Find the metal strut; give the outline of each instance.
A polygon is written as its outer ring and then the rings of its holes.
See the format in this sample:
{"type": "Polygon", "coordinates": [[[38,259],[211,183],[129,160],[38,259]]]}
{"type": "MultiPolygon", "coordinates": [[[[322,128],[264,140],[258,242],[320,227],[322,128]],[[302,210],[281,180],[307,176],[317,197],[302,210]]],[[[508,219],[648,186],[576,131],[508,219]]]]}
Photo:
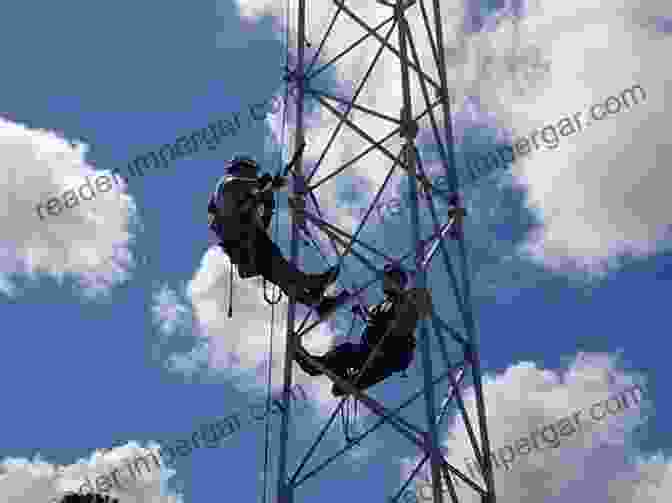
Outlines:
{"type": "MultiPolygon", "coordinates": [[[[300,346],[300,338],[320,321],[302,331],[311,313],[302,322],[297,319],[296,301],[291,297],[288,303],[284,381],[282,400],[286,413],[282,415],[279,437],[277,498],[279,503],[293,503],[296,489],[365,437],[370,431],[352,439],[349,416],[346,420],[346,438],[353,443],[306,473],[301,473],[347,401],[343,399],[292,474],[288,477],[290,424],[293,420],[291,394],[295,354],[313,364],[362,406],[381,418],[377,426],[385,423],[419,450],[424,457],[396,495],[388,500],[395,503],[417,472],[426,462],[430,465],[432,493],[434,503],[464,501],[456,495],[455,485],[458,479],[481,498],[481,503],[495,503],[494,484],[482,383],[475,318],[471,301],[469,270],[462,222],[466,214],[459,199],[444,44],[442,2],[437,0],[377,0],[378,4],[392,7],[392,17],[374,26],[367,22],[352,2],[333,0],[337,10],[309,66],[306,57],[306,0],[296,0],[296,64],[286,64],[285,83],[295,101],[295,133],[293,140],[294,155],[284,171],[286,177],[291,170],[293,182],[290,193],[291,221],[291,264],[299,266],[304,236],[316,244],[306,225],[308,219],[328,236],[341,265],[347,254],[375,275],[379,272],[372,260],[390,260],[393,255],[368,244],[359,235],[361,228],[353,235],[325,221],[313,191],[371,153],[379,154],[369,169],[378,169],[380,155],[393,163],[390,174],[398,167],[405,169],[410,190],[410,238],[413,248],[405,257],[414,256],[414,269],[407,263],[418,290],[428,289],[437,272],[429,268],[441,259],[449,280],[447,293],[436,300],[450,302],[446,307],[457,312],[457,330],[443,321],[440,306],[433,306],[428,318],[420,321],[417,330],[418,344],[416,354],[419,380],[424,381],[424,389],[398,407],[389,407],[356,387],[359,377],[344,379],[313,359],[300,346]],[[449,377],[453,410],[462,417],[472,449],[485,483],[485,489],[445,460],[438,441],[437,396],[434,389],[445,378],[436,376],[434,359],[445,365],[440,374],[449,377]],[[368,114],[384,120],[388,117],[368,103],[356,103],[382,53],[400,65],[401,100],[393,106],[401,111],[398,130],[378,139],[356,123],[359,117],[368,114]],[[348,105],[346,112],[341,113],[322,98],[328,94],[313,85],[320,73],[331,67],[364,41],[380,43],[380,47],[351,99],[328,96],[348,105]],[[318,161],[310,173],[303,173],[302,159],[305,146],[304,103],[306,92],[318,97],[318,104],[338,122],[322,150],[310,154],[318,161]],[[416,143],[420,126],[431,133],[439,146],[440,161],[448,180],[448,190],[439,190],[432,185],[423,169],[416,143]],[[320,59],[321,68],[312,69],[339,15],[359,25],[366,33],[341,53],[320,59]],[[346,125],[349,135],[369,145],[359,152],[355,142],[346,145],[347,160],[338,152],[340,166],[322,177],[318,183],[307,186],[336,142],[336,137],[346,125]],[[418,8],[413,19],[423,24],[431,51],[428,58],[421,58],[416,47],[417,38],[406,19],[411,8],[418,8]],[[422,191],[427,199],[434,228],[432,236],[421,236],[418,198],[422,191]],[[473,379],[476,412],[467,411],[459,386],[468,368],[473,379]],[[420,397],[424,398],[421,425],[402,415],[400,410],[420,397]],[[448,203],[448,222],[440,222],[432,200],[437,196],[448,203]],[[394,155],[384,142],[398,134],[402,137],[402,151],[394,155]],[[320,218],[306,211],[306,197],[311,198],[320,218]],[[396,26],[399,36],[398,45],[389,40],[396,26]],[[459,366],[464,367],[458,383],[452,375],[459,366]],[[425,67],[435,63],[438,80],[425,67]],[[369,251],[377,258],[368,259],[369,251]]],[[[377,202],[387,183],[386,179],[373,204],[377,202]]],[[[381,106],[389,107],[387,100],[377,100],[381,106]]],[[[369,212],[360,225],[365,225],[369,212]]],[[[368,360],[362,372],[367,372],[368,360]]]]}
{"type": "MultiPolygon", "coordinates": [[[[267,304],[272,305],[276,305],[280,303],[283,297],[282,291],[278,288],[278,293],[275,299],[271,298],[267,288],[267,281],[265,277],[263,280],[263,297],[267,304]]],[[[299,157],[302,153],[306,145],[305,141],[296,151],[290,161],[286,166],[283,175],[285,178],[296,163],[299,157]]]]}

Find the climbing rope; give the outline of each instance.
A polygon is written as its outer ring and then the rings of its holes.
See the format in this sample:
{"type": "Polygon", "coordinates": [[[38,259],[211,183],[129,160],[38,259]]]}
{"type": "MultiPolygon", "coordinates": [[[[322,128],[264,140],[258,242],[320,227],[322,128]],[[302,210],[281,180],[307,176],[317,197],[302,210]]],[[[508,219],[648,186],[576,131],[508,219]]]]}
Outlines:
{"type": "MultiPolygon", "coordinates": [[[[269,488],[269,476],[270,442],[271,427],[270,410],[272,382],[273,343],[275,323],[275,306],[283,299],[281,290],[275,300],[267,296],[266,281],[264,278],[263,293],[265,301],[271,305],[270,340],[269,345],[267,382],[266,417],[264,451],[263,490],[262,503],[266,503],[267,495],[269,488]]],[[[282,127],[280,139],[280,167],[277,174],[281,174],[284,157],[285,138],[287,121],[287,104],[289,96],[289,83],[285,87],[285,93],[283,105],[283,110],[282,127]]],[[[283,15],[285,19],[285,44],[286,50],[285,61],[285,65],[289,66],[289,21],[290,9],[289,0],[286,0],[283,15]]],[[[277,242],[279,213],[275,211],[274,242],[277,242]]],[[[277,201],[274,193],[274,201],[277,209],[277,201]]]]}
{"type": "MultiPolygon", "coordinates": [[[[356,397],[351,396],[346,398],[344,406],[341,410],[341,422],[346,442],[349,444],[353,443],[356,439],[351,436],[352,426],[357,421],[358,413],[357,408],[358,402],[356,397]]],[[[345,340],[350,342],[356,319],[356,314],[359,314],[364,319],[362,312],[362,308],[359,306],[353,306],[352,311],[353,315],[351,325],[345,340]]],[[[347,379],[351,381],[354,377],[355,371],[349,368],[347,379]]]]}
{"type": "Polygon", "coordinates": [[[268,367],[267,378],[267,385],[265,433],[264,456],[264,465],[263,492],[264,490],[262,501],[265,503],[268,490],[268,483],[267,479],[270,454],[270,437],[271,431],[270,408],[271,399],[272,379],[273,345],[275,322],[275,303],[271,303],[270,337],[269,346],[269,354],[267,362],[268,367]]]}
{"type": "MultiPolygon", "coordinates": [[[[271,429],[270,410],[272,383],[273,341],[275,329],[275,306],[279,304],[283,297],[282,291],[278,286],[278,293],[276,298],[271,298],[267,288],[267,281],[264,277],[263,284],[263,295],[264,299],[271,307],[270,332],[270,337],[268,359],[267,387],[265,434],[264,457],[264,481],[263,485],[264,489],[263,502],[265,503],[268,490],[267,485],[268,466],[270,457],[270,439],[271,429]]],[[[279,212],[276,211],[274,217],[275,218],[274,233],[274,242],[277,242],[279,224],[278,226],[279,212]]]]}
{"type": "MultiPolygon", "coordinates": [[[[282,290],[276,285],[274,285],[278,292],[276,297],[274,298],[271,297],[267,288],[267,280],[264,276],[263,281],[263,297],[266,303],[272,306],[279,304],[283,297],[282,290]]],[[[273,241],[277,242],[279,226],[278,224],[279,218],[279,212],[275,211],[274,217],[275,221],[273,227],[273,241]]],[[[275,201],[275,193],[274,195],[274,203],[275,201]]]]}
{"type": "Polygon", "coordinates": [[[233,297],[233,263],[230,258],[229,261],[229,266],[230,270],[229,279],[229,302],[228,317],[232,319],[233,311],[232,307],[233,305],[232,299],[233,297]]]}

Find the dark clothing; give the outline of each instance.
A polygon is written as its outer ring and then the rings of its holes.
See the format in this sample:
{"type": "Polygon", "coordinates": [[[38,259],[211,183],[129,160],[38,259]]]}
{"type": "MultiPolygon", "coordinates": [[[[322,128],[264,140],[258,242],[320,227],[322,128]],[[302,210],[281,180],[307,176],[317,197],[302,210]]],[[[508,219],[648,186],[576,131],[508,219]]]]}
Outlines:
{"type": "MultiPolygon", "coordinates": [[[[394,373],[406,370],[413,360],[414,356],[415,343],[395,352],[380,353],[377,358],[372,361],[362,379],[358,383],[359,388],[364,389],[388,377],[394,373]]],[[[348,369],[360,370],[366,362],[373,349],[361,344],[345,342],[328,352],[322,359],[323,363],[329,368],[342,377],[346,377],[348,369]]]]}
{"type": "MultiPolygon", "coordinates": [[[[237,241],[246,235],[251,234],[252,229],[261,226],[263,230],[267,230],[270,224],[275,204],[273,192],[264,192],[259,196],[259,200],[264,209],[263,215],[256,221],[256,208],[251,208],[247,211],[241,211],[244,202],[250,198],[251,191],[259,186],[263,182],[253,179],[242,179],[230,176],[224,176],[218,183],[215,191],[211,196],[208,203],[208,213],[213,216],[209,228],[222,240],[237,241]]],[[[256,237],[253,235],[245,237],[256,237]]]]}
{"type": "MultiPolygon", "coordinates": [[[[372,351],[380,340],[385,334],[389,326],[400,313],[400,299],[386,299],[385,301],[369,309],[369,323],[362,336],[362,345],[372,351]]],[[[411,330],[404,327],[400,327],[392,333],[388,335],[383,344],[383,352],[397,351],[406,348],[410,345],[415,345],[414,334],[415,324],[411,330]]]]}
{"type": "Polygon", "coordinates": [[[212,215],[209,227],[217,236],[220,241],[220,246],[238,267],[239,276],[243,279],[261,275],[270,280],[272,276],[271,267],[273,261],[268,258],[272,256],[282,256],[282,252],[272,241],[265,232],[269,227],[275,205],[273,195],[270,191],[261,195],[260,200],[264,209],[263,215],[257,220],[256,207],[252,207],[249,211],[240,211],[240,207],[250,195],[250,190],[260,183],[230,176],[225,176],[220,180],[214,193],[210,198],[208,205],[208,213],[212,215]]]}
{"type": "MultiPolygon", "coordinates": [[[[413,360],[416,343],[414,333],[418,318],[416,313],[400,310],[403,303],[401,298],[389,299],[369,309],[369,323],[363,333],[359,344],[346,342],[334,348],[319,359],[324,365],[343,378],[348,377],[348,370],[353,368],[356,372],[362,369],[370,354],[375,350],[376,346],[386,333],[391,323],[399,316],[396,328],[389,333],[383,342],[376,357],[369,365],[367,370],[359,381],[357,387],[361,389],[365,389],[385,379],[394,373],[406,370],[413,360]]],[[[313,372],[308,372],[312,375],[320,375],[313,372]]]]}
{"type": "MultiPolygon", "coordinates": [[[[265,186],[259,179],[250,179],[226,176],[220,180],[214,193],[209,200],[208,211],[210,217],[209,227],[220,241],[219,245],[237,267],[240,278],[245,279],[261,275],[266,280],[278,286],[287,296],[307,305],[311,305],[318,301],[314,289],[316,282],[284,258],[280,248],[274,243],[267,233],[275,206],[272,192],[264,192],[258,195],[258,200],[264,210],[262,215],[258,214],[257,204],[251,205],[249,209],[245,209],[254,189],[265,186]]],[[[266,175],[266,182],[270,177],[266,175]]]]}
{"type": "Polygon", "coordinates": [[[288,262],[284,258],[281,250],[264,231],[257,227],[251,231],[256,234],[252,239],[253,245],[253,253],[260,259],[253,262],[250,256],[250,251],[243,246],[237,241],[223,240],[220,245],[225,252],[238,267],[241,278],[246,278],[260,275],[275,284],[279,283],[277,277],[279,274],[302,275],[302,273],[288,262]],[[283,262],[281,265],[277,262],[283,262]]]}
{"type": "Polygon", "coordinates": [[[265,232],[258,228],[250,230],[256,235],[254,236],[245,235],[242,241],[226,240],[221,241],[220,246],[226,254],[230,257],[232,262],[237,265],[239,276],[244,279],[261,275],[267,277],[271,275],[269,257],[273,254],[283,255],[277,246],[268,236],[265,232]],[[254,246],[242,246],[241,243],[253,241],[254,246]],[[256,260],[256,257],[261,257],[263,260],[256,260]]]}

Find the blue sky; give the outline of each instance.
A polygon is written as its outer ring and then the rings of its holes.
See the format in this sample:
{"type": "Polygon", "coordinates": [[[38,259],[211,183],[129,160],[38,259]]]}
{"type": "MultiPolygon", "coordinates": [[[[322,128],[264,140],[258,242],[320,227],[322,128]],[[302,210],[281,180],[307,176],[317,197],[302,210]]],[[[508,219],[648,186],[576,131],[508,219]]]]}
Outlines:
{"type": "MultiPolygon", "coordinates": [[[[224,138],[216,151],[205,150],[171,163],[167,169],[131,180],[123,197],[116,190],[69,213],[38,221],[34,205],[75,185],[82,175],[122,168],[133,158],[207,125],[281,93],[285,50],[278,27],[280,9],[271,3],[215,1],[188,4],[118,2],[114,5],[18,3],[4,9],[0,43],[3,54],[0,160],[6,209],[0,246],[0,310],[5,326],[0,362],[0,378],[9,394],[0,432],[0,503],[45,503],[79,481],[152,442],[165,443],[188,437],[201,425],[263,400],[271,310],[260,300],[257,280],[237,281],[233,320],[227,319],[228,261],[215,250],[208,251],[206,200],[222,171],[223,161],[238,153],[251,153],[274,172],[278,167],[278,114],[265,121],[246,121],[236,136],[224,138]],[[67,469],[61,482],[49,482],[56,464],[67,469]],[[48,132],[85,145],[83,151],[50,137],[48,132]]],[[[574,0],[561,7],[543,0],[546,10],[522,9],[536,23],[522,24],[521,44],[539,46],[554,66],[549,78],[517,95],[507,87],[504,69],[491,80],[466,82],[459,91],[479,106],[456,111],[458,139],[488,149],[504,134],[528,131],[639,82],[650,92],[648,103],[550,152],[544,152],[464,194],[482,363],[492,403],[493,444],[576,409],[641,378],[646,383],[648,408],[614,420],[598,436],[583,435],[561,453],[543,458],[542,467],[518,467],[518,475],[497,475],[503,501],[567,501],[574,493],[591,494],[595,501],[669,501],[672,410],[665,398],[672,260],[669,235],[659,238],[660,228],[669,227],[667,144],[663,123],[670,72],[656,64],[655,56],[669,48],[669,6],[652,0],[632,10],[620,0],[616,9],[596,1],[585,13],[585,26],[568,21],[574,0]],[[610,46],[626,50],[607,78],[594,62],[611,55],[610,46]],[[660,484],[646,493],[633,474],[647,473],[660,484]],[[547,490],[528,482],[537,469],[547,472],[547,490]],[[566,465],[583,467],[585,478],[563,471],[566,465]],[[605,469],[604,455],[615,460],[612,473],[605,469]],[[620,496],[608,500],[607,485],[620,496]]],[[[263,422],[247,423],[216,449],[199,449],[178,461],[174,471],[116,495],[122,502],[194,502],[223,497],[251,503],[260,499],[264,440],[263,422]]],[[[388,428],[297,493],[297,500],[390,497],[399,486],[406,459],[418,453],[388,428]]],[[[466,43],[496,48],[508,34],[513,5],[503,2],[453,2],[464,18],[466,43]]],[[[343,208],[357,198],[370,199],[387,172],[372,161],[321,194],[329,218],[345,227],[358,219],[343,208]]],[[[296,373],[311,401],[296,419],[292,456],[305,450],[334,405],[327,382],[296,373]]],[[[406,249],[410,228],[404,212],[366,227],[363,235],[392,254],[406,249]]],[[[394,404],[421,382],[419,357],[407,381],[397,376],[375,389],[374,396],[394,404]]],[[[307,345],[317,352],[342,339],[350,319],[343,315],[308,338],[307,345]]],[[[430,282],[435,300],[448,298],[447,276],[437,261],[430,282]]],[[[338,78],[355,76],[357,63],[323,77],[332,92],[351,89],[338,78]]],[[[274,342],[274,383],[277,390],[285,335],[280,328],[274,342]]],[[[359,280],[362,267],[348,260],[342,286],[359,280]]],[[[283,207],[278,224],[282,245],[287,246],[288,215],[283,207]]],[[[343,446],[339,432],[331,434],[320,456],[343,446]]],[[[314,272],[326,267],[314,252],[308,252],[305,267],[314,272]]],[[[309,120],[323,138],[316,111],[309,120]]],[[[463,441],[463,427],[456,423],[450,429],[463,441]]],[[[381,298],[375,289],[365,297],[369,303],[381,298]]],[[[338,153],[347,159],[348,147],[339,145],[338,153]]],[[[410,415],[421,422],[421,406],[410,415]]],[[[432,223],[423,216],[423,231],[432,223]]]]}

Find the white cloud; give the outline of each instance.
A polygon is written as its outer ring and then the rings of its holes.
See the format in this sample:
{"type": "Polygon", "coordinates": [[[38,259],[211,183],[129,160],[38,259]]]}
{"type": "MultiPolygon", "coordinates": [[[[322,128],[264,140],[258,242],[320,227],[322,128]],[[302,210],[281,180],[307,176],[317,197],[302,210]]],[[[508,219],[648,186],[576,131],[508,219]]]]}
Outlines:
{"type": "MultiPolygon", "coordinates": [[[[582,112],[585,124],[589,107],[638,84],[646,91],[646,101],[599,122],[592,120],[591,127],[560,141],[559,148],[549,152],[538,152],[517,162],[512,171],[528,189],[528,204],[543,217],[543,228],[532,235],[524,251],[551,267],[573,266],[603,273],[622,254],[642,256],[669,248],[669,201],[663,190],[671,181],[665,162],[670,153],[666,136],[666,84],[670,79],[670,68],[660,64],[669,48],[669,39],[653,36],[652,28],[641,21],[670,9],[661,2],[648,1],[631,8],[626,2],[540,2],[541,6],[519,24],[521,36],[539,46],[551,61],[551,79],[536,95],[520,97],[501,85],[496,77],[481,84],[481,98],[486,108],[517,135],[523,136],[576,112],[582,112]]],[[[498,31],[503,33],[506,28],[504,23],[498,31]]]]}
{"type": "MultiPolygon", "coordinates": [[[[523,10],[528,16],[519,21],[511,17],[511,4],[495,15],[480,33],[464,34],[465,2],[455,0],[443,2],[445,43],[451,60],[448,76],[455,100],[452,112],[521,136],[640,82],[647,92],[647,102],[567,140],[554,152],[539,152],[515,165],[513,172],[528,189],[528,205],[540,213],[544,226],[521,251],[551,267],[570,263],[597,270],[624,252],[643,254],[658,250],[660,234],[670,223],[662,192],[670,183],[662,159],[668,143],[664,135],[666,69],[660,66],[668,39],[651,37],[651,27],[642,21],[670,10],[660,1],[647,1],[635,8],[623,1],[528,2],[523,10]],[[468,96],[476,96],[482,107],[474,119],[468,96]],[[532,64],[550,62],[550,72],[533,72],[532,64]],[[523,55],[516,69],[510,67],[512,51],[523,55]],[[484,61],[493,61],[485,72],[484,61]]],[[[316,191],[327,220],[350,231],[361,217],[339,201],[343,179],[359,180],[357,190],[371,197],[392,164],[385,156],[374,152],[345,171],[346,176],[326,183],[316,191]]],[[[244,368],[254,368],[265,349],[259,290],[249,291],[249,281],[241,285],[242,305],[238,310],[250,315],[246,328],[235,326],[234,333],[245,333],[245,344],[235,334],[217,342],[212,354],[236,354],[244,368]]],[[[386,49],[357,103],[397,118],[402,104],[400,68],[396,57],[386,49]]],[[[203,267],[192,283],[196,315],[214,334],[223,332],[224,290],[203,267]]],[[[349,55],[334,64],[339,96],[351,96],[380,45],[370,39],[349,55]]],[[[331,148],[313,182],[320,179],[357,155],[367,143],[346,126],[331,148]]],[[[304,157],[307,166],[318,157],[338,119],[321,107],[306,118],[310,141],[304,157]]],[[[349,16],[342,14],[320,56],[323,63],[365,33],[349,16]]],[[[418,8],[409,10],[409,21],[423,68],[436,79],[436,75],[418,8]]],[[[267,14],[282,22],[282,6],[268,1],[238,1],[243,20],[254,21],[267,14]]],[[[322,3],[311,8],[307,23],[314,47],[337,6],[322,3]]],[[[372,25],[392,15],[392,10],[374,2],[351,2],[346,5],[372,25]]],[[[383,120],[356,111],[357,123],[376,140],[388,133],[393,126],[383,120]]],[[[413,79],[411,86],[412,103],[422,103],[422,90],[413,79]]],[[[290,32],[295,33],[296,11],[290,11],[290,32]]],[[[395,155],[401,141],[396,137],[389,144],[395,155]]],[[[389,39],[394,48],[399,43],[396,34],[389,39]]],[[[419,125],[427,131],[428,120],[419,125]]],[[[396,180],[389,192],[397,191],[396,180]]],[[[227,361],[218,357],[219,366],[227,361]]]]}
{"type": "MultiPolygon", "coordinates": [[[[400,72],[396,57],[385,51],[369,82],[364,88],[357,103],[397,118],[401,105],[400,72]]],[[[354,84],[362,77],[379,46],[377,42],[368,40],[355,51],[335,64],[338,92],[340,96],[351,96],[354,91],[354,84]]],[[[371,145],[345,125],[330,150],[314,180],[318,181],[371,145]]],[[[327,182],[317,190],[316,194],[329,221],[347,230],[352,231],[362,216],[345,205],[338,203],[339,179],[327,182]]],[[[368,182],[357,188],[368,195],[369,202],[382,182],[391,163],[388,158],[377,152],[373,152],[347,170],[346,174],[368,182]]],[[[326,145],[339,119],[322,106],[306,118],[310,132],[310,141],[305,153],[305,158],[315,161],[326,145]]],[[[347,15],[342,15],[336,24],[332,36],[324,46],[320,61],[325,62],[366,32],[347,15]]],[[[239,1],[241,16],[254,20],[263,15],[273,15],[279,23],[284,21],[282,9],[277,3],[239,1]]],[[[377,139],[391,132],[394,126],[389,122],[358,112],[352,112],[350,117],[371,136],[377,139]]],[[[357,2],[348,6],[369,23],[376,23],[390,16],[392,10],[377,3],[357,2]]],[[[310,32],[315,38],[324,31],[335,9],[334,5],[327,9],[324,4],[312,8],[308,20],[310,32]]],[[[396,155],[401,144],[398,136],[385,144],[396,155]]],[[[296,11],[290,11],[290,26],[294,28],[296,11]]],[[[420,95],[418,88],[414,86],[414,99],[418,100],[420,95]]],[[[412,22],[417,26],[420,20],[416,11],[412,22]]],[[[387,192],[388,196],[396,190],[393,184],[387,192]]],[[[392,46],[397,46],[396,37],[390,39],[392,46]]],[[[289,108],[291,118],[292,107],[289,108]]]]}
{"type": "MultiPolygon", "coordinates": [[[[35,129],[0,118],[0,227],[4,230],[0,239],[0,284],[8,295],[16,294],[14,281],[18,275],[36,279],[39,274],[45,274],[62,282],[66,275],[76,279],[87,296],[104,293],[111,287],[128,279],[127,269],[133,263],[128,247],[133,235],[127,230],[136,212],[132,199],[112,183],[113,189],[104,193],[95,189],[94,178],[107,172],[95,171],[85,159],[88,148],[84,143],[70,142],[53,132],[35,129]],[[93,190],[95,197],[89,201],[77,198],[78,204],[72,208],[64,208],[59,215],[48,215],[46,207],[36,210],[36,205],[45,204],[50,197],[58,197],[63,204],[62,194],[67,190],[78,189],[87,182],[87,175],[94,190],[84,188],[82,193],[90,197],[93,190]]],[[[68,199],[69,205],[75,202],[68,199]]]]}
{"type": "MultiPolygon", "coordinates": [[[[233,318],[228,318],[229,294],[229,260],[218,247],[213,247],[206,252],[198,269],[186,289],[184,303],[179,299],[177,293],[164,286],[154,297],[154,321],[163,333],[169,335],[190,329],[196,340],[196,346],[189,352],[172,354],[167,361],[170,369],[190,376],[199,371],[212,372],[225,372],[229,375],[237,378],[236,383],[239,387],[252,391],[261,391],[266,384],[267,366],[270,336],[270,307],[263,299],[262,283],[260,278],[241,280],[234,269],[234,279],[233,318]]],[[[275,333],[273,342],[272,367],[273,393],[281,388],[285,349],[286,325],[284,318],[287,309],[286,298],[276,308],[275,333]]],[[[321,406],[333,403],[330,393],[330,383],[327,378],[313,379],[297,369],[294,381],[306,389],[311,398],[321,406]]],[[[303,342],[308,350],[319,354],[328,350],[333,336],[325,323],[306,336],[303,342]]]]}
{"type": "MultiPolygon", "coordinates": [[[[51,503],[58,500],[68,492],[78,492],[88,477],[95,493],[96,477],[104,475],[109,477],[115,468],[119,468],[117,476],[122,488],[113,485],[108,494],[112,497],[118,498],[120,503],[138,503],[142,502],[163,503],[182,503],[182,496],[168,489],[167,482],[177,472],[165,467],[157,468],[151,456],[152,451],[156,452],[158,444],[153,443],[146,448],[140,446],[133,441],[123,446],[116,447],[111,450],[95,450],[88,459],[81,459],[71,465],[63,466],[56,466],[39,459],[30,460],[18,458],[6,458],[0,462],[0,501],[8,503],[51,503]],[[137,465],[142,470],[137,479],[130,477],[124,463],[130,459],[136,460],[138,456],[146,456],[147,463],[138,460],[137,465]],[[145,466],[150,466],[150,472],[145,466]]],[[[84,492],[90,491],[85,485],[84,492]]]]}
{"type": "Polygon", "coordinates": [[[152,307],[153,320],[155,324],[159,325],[160,332],[167,336],[173,335],[182,327],[189,327],[191,320],[191,312],[188,306],[179,301],[178,293],[164,284],[153,296],[154,304],[152,307]]]}
{"type": "MultiPolygon", "coordinates": [[[[566,371],[554,371],[537,368],[533,363],[521,362],[495,377],[485,379],[484,391],[491,448],[495,455],[495,481],[498,500],[502,503],[585,501],[589,498],[597,503],[641,501],[655,503],[669,500],[672,480],[669,474],[672,464],[660,457],[630,459],[638,454],[631,448],[632,434],[636,427],[645,423],[647,410],[652,406],[641,376],[624,373],[616,368],[618,358],[601,354],[579,354],[566,371]],[[612,413],[600,418],[605,412],[603,401],[613,397],[620,397],[620,412],[615,401],[609,402],[612,413]],[[627,408],[621,393],[636,384],[642,385],[643,395],[636,391],[626,392],[627,408]],[[507,471],[500,460],[506,455],[510,463],[507,471]],[[573,426],[563,423],[563,418],[569,418],[573,426]],[[521,450],[511,454],[507,446],[521,450]],[[591,412],[591,406],[602,403],[591,412]],[[527,447],[522,442],[527,437],[527,447]]],[[[474,459],[463,421],[459,417],[441,434],[448,461],[482,486],[483,482],[474,465],[471,476],[464,458],[474,459]]],[[[456,487],[461,501],[480,501],[463,482],[456,487]]],[[[466,408],[471,418],[476,417],[473,387],[464,392],[466,408]]],[[[416,482],[418,491],[423,490],[420,501],[430,501],[431,493],[425,482],[416,482]]],[[[409,473],[414,462],[406,459],[404,473],[409,473]]],[[[419,474],[415,481],[428,478],[419,474]]]]}
{"type": "Polygon", "coordinates": [[[206,338],[200,337],[195,325],[191,305],[176,291],[164,284],[154,293],[153,298],[154,305],[152,306],[153,322],[158,328],[158,333],[154,342],[153,353],[158,360],[163,359],[162,348],[178,335],[193,336],[197,339],[194,347],[189,352],[173,352],[166,357],[165,366],[168,370],[190,377],[202,371],[206,371],[208,366],[209,342],[206,338]]]}
{"type": "MultiPolygon", "coordinates": [[[[496,126],[524,135],[639,83],[649,95],[646,103],[600,123],[567,140],[554,152],[543,152],[518,162],[513,171],[528,189],[528,205],[539,212],[544,226],[521,251],[551,267],[571,265],[597,272],[605,270],[621,254],[645,255],[670,247],[665,238],[670,226],[664,191],[671,181],[664,161],[669,155],[665,130],[666,110],[665,89],[670,70],[663,64],[670,37],[659,37],[651,20],[670,13],[670,5],[660,0],[650,0],[633,5],[628,2],[596,0],[562,2],[538,1],[525,3],[521,21],[510,15],[515,10],[508,4],[487,20],[482,32],[464,35],[462,26],[466,11],[463,2],[453,0],[442,7],[446,13],[445,38],[452,65],[447,71],[456,102],[453,112],[459,115],[465,97],[476,94],[485,107],[485,113],[496,115],[496,126]],[[551,72],[533,72],[534,58],[551,64],[551,72]],[[513,70],[510,55],[516,51],[524,57],[513,70]],[[484,73],[484,61],[492,61],[484,73]]],[[[358,103],[396,117],[401,106],[400,73],[396,58],[385,51],[358,103]]],[[[377,41],[364,43],[355,54],[344,57],[335,66],[341,94],[349,96],[378,47],[377,41]]],[[[323,164],[323,173],[330,173],[339,164],[352,158],[365,143],[356,134],[348,132],[340,136],[323,164]]],[[[333,222],[350,229],[359,218],[346,207],[337,203],[336,183],[328,183],[319,190],[319,197],[333,222]]],[[[324,62],[364,32],[345,14],[336,24],[334,34],[321,53],[324,62]]],[[[379,185],[390,161],[376,153],[345,173],[369,179],[371,189],[379,185]]],[[[314,113],[309,158],[315,158],[337,120],[322,110],[314,113]]],[[[242,16],[247,20],[270,14],[282,20],[281,6],[264,1],[239,1],[242,16]]],[[[417,11],[408,16],[423,64],[431,75],[437,75],[429,63],[431,58],[417,11]]],[[[309,33],[318,38],[336,6],[314,5],[307,20],[309,33]]],[[[368,22],[377,22],[390,15],[390,10],[376,3],[355,2],[347,5],[368,22]]],[[[376,139],[390,129],[384,121],[359,114],[360,125],[376,139]]],[[[420,103],[420,88],[412,83],[413,103],[420,103]]],[[[293,28],[296,11],[289,12],[293,28]]],[[[397,37],[393,36],[390,43],[396,47],[397,37]]]]}

